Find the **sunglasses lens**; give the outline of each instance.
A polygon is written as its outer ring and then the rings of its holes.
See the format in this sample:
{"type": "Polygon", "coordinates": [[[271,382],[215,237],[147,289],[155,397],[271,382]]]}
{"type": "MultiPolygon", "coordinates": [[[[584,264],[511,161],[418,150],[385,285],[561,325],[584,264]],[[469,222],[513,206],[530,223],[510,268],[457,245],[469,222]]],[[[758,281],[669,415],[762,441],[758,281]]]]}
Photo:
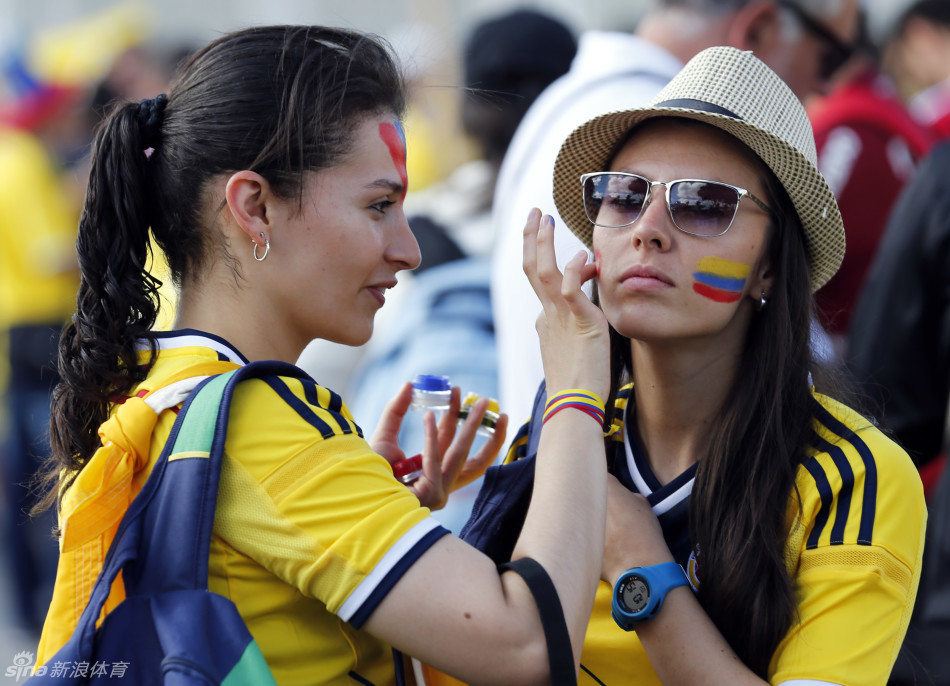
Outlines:
{"type": "Polygon", "coordinates": [[[739,200],[738,190],[719,183],[706,181],[681,181],[673,184],[670,190],[670,210],[673,220],[680,229],[692,234],[704,236],[717,236],[723,234],[730,226],[736,214],[739,200]]]}
{"type": "Polygon", "coordinates": [[[606,227],[620,227],[629,225],[636,221],[640,214],[649,189],[649,183],[644,179],[633,175],[604,173],[591,176],[586,178],[583,185],[583,194],[585,210],[588,218],[592,223],[606,227]]]}

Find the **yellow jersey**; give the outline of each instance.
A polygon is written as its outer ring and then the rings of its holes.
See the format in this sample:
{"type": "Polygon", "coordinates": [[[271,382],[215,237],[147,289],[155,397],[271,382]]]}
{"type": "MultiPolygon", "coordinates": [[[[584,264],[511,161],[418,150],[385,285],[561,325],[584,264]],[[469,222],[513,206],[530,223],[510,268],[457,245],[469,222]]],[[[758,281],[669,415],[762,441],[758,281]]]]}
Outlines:
{"type": "MultiPolygon", "coordinates": [[[[210,554],[209,589],[234,601],[279,684],[394,684],[395,677],[392,648],[361,630],[363,623],[409,567],[439,538],[448,533],[394,476],[388,462],[370,448],[339,395],[309,380],[275,377],[250,380],[239,385],[232,402],[210,554]]],[[[157,388],[208,361],[227,361],[239,365],[247,361],[225,340],[193,330],[158,333],[159,353],[147,379],[129,396],[157,388]]],[[[134,476],[139,490],[161,452],[175,419],[175,410],[162,412],[152,434],[148,466],[134,476]]],[[[71,617],[49,616],[45,629],[40,658],[48,659],[69,635],[55,628],[69,625],[71,617]]],[[[98,574],[95,555],[88,556],[70,572],[90,585],[98,574]]],[[[81,613],[85,600],[75,606],[81,613]]]]}
{"type": "MultiPolygon", "coordinates": [[[[769,666],[769,683],[778,686],[885,685],[907,630],[920,576],[926,515],[921,479],[908,455],[866,419],[832,399],[816,394],[821,410],[815,421],[815,436],[795,479],[801,499],[801,513],[795,495],[790,498],[788,513],[790,535],[786,545],[786,564],[797,598],[798,616],[776,651],[769,666]]],[[[582,653],[579,684],[619,686],[661,683],[634,631],[624,632],[611,617],[612,586],[600,582],[582,653]]],[[[636,490],[648,498],[663,527],[674,554],[694,585],[698,585],[696,557],[688,540],[688,504],[695,468],[661,487],[627,435],[617,435],[624,444],[625,461],[636,490]],[[686,545],[675,551],[678,538],[686,545]]]]}
{"type": "Polygon", "coordinates": [[[23,325],[64,323],[75,307],[79,276],[75,247],[79,212],[71,205],[52,161],[38,139],[26,132],[0,126],[0,216],[0,231],[4,247],[0,252],[0,325],[4,328],[23,325]]]}
{"type": "MultiPolygon", "coordinates": [[[[908,455],[865,418],[830,398],[815,393],[818,404],[813,437],[796,475],[796,493],[790,495],[787,518],[786,567],[797,598],[797,617],[772,657],[768,672],[769,682],[776,686],[885,685],[907,630],[920,576],[926,513],[921,480],[908,455]]],[[[674,558],[682,566],[695,589],[701,584],[701,570],[689,532],[689,503],[696,472],[696,464],[663,485],[652,472],[634,436],[623,428],[631,385],[618,392],[613,417],[615,448],[608,459],[611,472],[628,488],[645,496],[657,517],[674,558]]],[[[611,615],[612,587],[603,581],[598,587],[582,653],[578,684],[617,686],[661,684],[635,631],[626,632],[617,625],[611,615]]],[[[506,464],[531,456],[531,421],[516,436],[508,452],[506,464]]],[[[500,521],[484,514],[496,501],[488,497],[475,502],[479,515],[477,542],[500,521]]],[[[456,683],[434,672],[430,684],[456,683]]]]}

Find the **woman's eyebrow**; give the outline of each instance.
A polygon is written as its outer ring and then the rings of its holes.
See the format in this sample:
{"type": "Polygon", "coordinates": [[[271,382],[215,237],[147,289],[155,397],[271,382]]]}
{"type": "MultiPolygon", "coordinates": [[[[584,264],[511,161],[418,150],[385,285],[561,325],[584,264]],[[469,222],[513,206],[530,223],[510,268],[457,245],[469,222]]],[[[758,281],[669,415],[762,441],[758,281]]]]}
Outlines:
{"type": "Polygon", "coordinates": [[[401,193],[405,191],[405,186],[401,183],[389,179],[381,178],[369,183],[365,187],[368,189],[388,189],[389,192],[401,193]]]}

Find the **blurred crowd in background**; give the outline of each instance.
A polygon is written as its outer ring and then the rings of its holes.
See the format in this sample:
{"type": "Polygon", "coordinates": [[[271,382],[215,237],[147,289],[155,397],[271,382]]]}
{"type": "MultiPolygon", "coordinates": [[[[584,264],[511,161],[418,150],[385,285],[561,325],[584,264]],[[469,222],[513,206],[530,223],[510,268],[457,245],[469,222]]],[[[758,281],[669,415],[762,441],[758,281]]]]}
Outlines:
{"type": "MultiPolygon", "coordinates": [[[[818,294],[817,349],[852,372],[885,425],[917,461],[929,497],[937,490],[946,459],[943,452],[950,374],[950,207],[950,149],[941,142],[950,135],[950,0],[869,0],[863,4],[862,30],[852,43],[839,44],[833,88],[808,100],[822,170],[839,199],[849,244],[842,270],[818,294]]],[[[10,616],[3,619],[27,635],[36,635],[48,605],[56,556],[53,513],[30,519],[26,514],[35,498],[29,481],[46,449],[49,393],[55,380],[56,333],[73,310],[78,274],[74,245],[93,131],[114,100],[139,100],[163,92],[196,44],[152,35],[153,16],[141,5],[122,3],[18,39],[0,55],[0,469],[0,541],[10,616]]],[[[343,394],[359,424],[372,429],[386,401],[416,373],[448,375],[463,391],[498,398],[517,427],[531,408],[509,407],[499,381],[499,360],[507,353],[497,339],[494,310],[501,295],[491,289],[491,271],[498,241],[492,215],[498,174],[513,134],[536,97],[571,68],[583,27],[552,13],[518,9],[513,5],[476,23],[451,50],[451,59],[434,62],[403,54],[413,97],[406,123],[409,180],[406,211],[423,252],[422,266],[395,289],[378,317],[373,341],[358,349],[317,341],[307,348],[299,362],[318,382],[343,394]]],[[[456,532],[464,522],[479,483],[466,487],[439,516],[456,532]]],[[[173,326],[175,294],[156,251],[152,272],[165,282],[160,329],[173,326]]],[[[407,453],[421,448],[421,422],[410,417],[402,436],[407,453]]],[[[391,37],[397,53],[406,45],[391,37]]],[[[527,216],[528,206],[510,211],[527,216]]]]}

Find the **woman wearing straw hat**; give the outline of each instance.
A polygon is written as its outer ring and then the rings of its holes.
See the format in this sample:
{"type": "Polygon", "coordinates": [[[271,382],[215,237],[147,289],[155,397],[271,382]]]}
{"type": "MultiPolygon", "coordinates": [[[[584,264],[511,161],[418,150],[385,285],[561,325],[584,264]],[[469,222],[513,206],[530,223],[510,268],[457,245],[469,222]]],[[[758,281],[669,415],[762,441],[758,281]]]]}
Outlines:
{"type": "MultiPolygon", "coordinates": [[[[559,289],[569,301],[579,298],[579,283],[591,279],[611,337],[612,399],[617,412],[606,442],[611,474],[603,572],[581,660],[581,683],[634,684],[819,684],[885,683],[902,641],[917,589],[926,516],[920,481],[908,456],[867,419],[831,397],[830,377],[811,359],[809,340],[812,294],[835,273],[844,253],[844,232],[835,199],[816,167],[812,132],[802,106],[785,84],[750,52],[713,47],[697,55],[647,108],[605,114],[579,127],[562,146],[554,172],[555,201],[564,221],[595,255],[587,265],[581,253],[559,274],[553,258],[553,223],[535,213],[525,231],[525,269],[535,288],[559,289]]],[[[537,406],[527,436],[565,404],[582,401],[558,395],[537,406]]],[[[463,538],[484,530],[490,494],[483,492],[463,538]]],[[[503,479],[507,464],[490,473],[485,483],[503,479]]],[[[546,321],[558,311],[546,303],[546,321]]]]}

